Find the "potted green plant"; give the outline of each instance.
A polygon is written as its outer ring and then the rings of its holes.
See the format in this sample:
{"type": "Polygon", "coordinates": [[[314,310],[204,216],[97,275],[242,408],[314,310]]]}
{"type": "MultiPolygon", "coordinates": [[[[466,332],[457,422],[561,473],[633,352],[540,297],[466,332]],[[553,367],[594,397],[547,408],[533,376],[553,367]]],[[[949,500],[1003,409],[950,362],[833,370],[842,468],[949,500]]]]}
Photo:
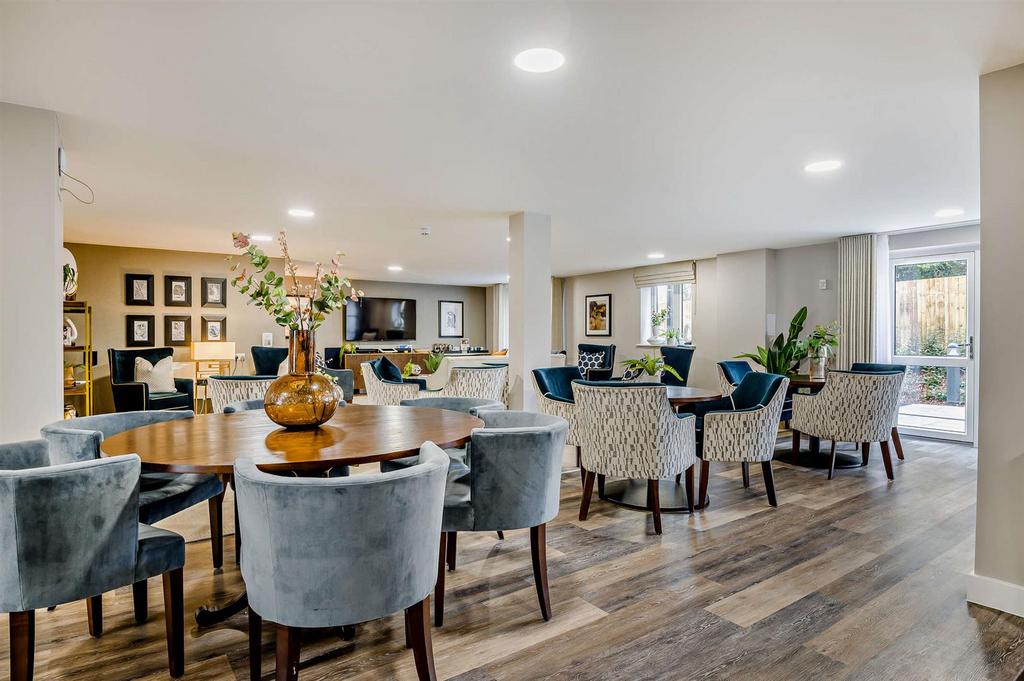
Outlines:
{"type": "Polygon", "coordinates": [[[414,375],[419,375],[422,371],[421,367],[420,367],[410,360],[405,363],[402,369],[402,374],[403,378],[408,378],[414,375]]]}
{"type": "Polygon", "coordinates": [[[437,372],[445,356],[443,352],[431,352],[425,360],[427,371],[432,374],[437,372]]]}
{"type": "Polygon", "coordinates": [[[666,364],[663,357],[645,354],[639,359],[625,359],[620,362],[626,370],[623,375],[623,381],[631,381],[650,380],[659,381],[662,373],[667,372],[682,382],[684,380],[673,367],[666,364]]]}
{"type": "Polygon", "coordinates": [[[788,334],[779,334],[770,346],[766,347],[758,346],[756,353],[742,353],[735,358],[746,358],[763,367],[767,372],[787,376],[797,374],[801,361],[807,356],[807,343],[798,339],[806,321],[807,311],[806,305],[796,313],[790,323],[788,334]]]}
{"type": "Polygon", "coordinates": [[[651,327],[652,325],[653,335],[647,339],[647,342],[652,345],[660,344],[660,328],[667,318],[669,313],[668,309],[662,309],[652,312],[650,317],[651,327]]]}
{"type": "Polygon", "coordinates": [[[827,367],[833,354],[839,343],[839,324],[834,320],[826,326],[816,325],[814,330],[806,342],[807,354],[810,359],[810,365],[809,370],[812,378],[824,379],[827,367]]]}
{"type": "Polygon", "coordinates": [[[679,343],[680,335],[680,331],[676,329],[670,328],[665,330],[663,334],[666,340],[665,345],[672,347],[676,347],[679,343]]]}

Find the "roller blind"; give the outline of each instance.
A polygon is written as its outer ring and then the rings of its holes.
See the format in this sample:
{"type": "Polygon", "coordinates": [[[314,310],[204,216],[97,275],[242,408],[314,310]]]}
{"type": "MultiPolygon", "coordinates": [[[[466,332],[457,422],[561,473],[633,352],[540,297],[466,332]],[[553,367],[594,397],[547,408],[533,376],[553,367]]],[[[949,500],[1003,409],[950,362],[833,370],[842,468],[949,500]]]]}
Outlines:
{"type": "Polygon", "coordinates": [[[695,261],[683,261],[681,262],[667,263],[637,268],[633,272],[635,284],[639,288],[668,284],[695,283],[695,261]]]}

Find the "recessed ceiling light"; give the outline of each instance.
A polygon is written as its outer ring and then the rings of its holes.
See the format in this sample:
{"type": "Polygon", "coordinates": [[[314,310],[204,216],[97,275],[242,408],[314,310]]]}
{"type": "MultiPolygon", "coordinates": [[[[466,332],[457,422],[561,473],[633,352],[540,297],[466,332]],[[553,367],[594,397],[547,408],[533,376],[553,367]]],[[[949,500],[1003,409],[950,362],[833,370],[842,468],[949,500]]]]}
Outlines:
{"type": "Polygon", "coordinates": [[[404,270],[403,269],[403,267],[399,265],[390,265],[386,268],[390,271],[395,271],[395,272],[404,270]]]}
{"type": "Polygon", "coordinates": [[[511,238],[512,237],[508,236],[506,237],[506,241],[510,243],[511,242],[511,238]]]}
{"type": "Polygon", "coordinates": [[[843,163],[841,160],[824,160],[807,164],[804,168],[805,172],[812,173],[819,173],[835,171],[842,167],[843,163]]]}
{"type": "Polygon", "coordinates": [[[963,215],[965,211],[960,208],[945,208],[937,211],[934,214],[935,217],[940,218],[954,217],[958,216],[963,215]]]}
{"type": "Polygon", "coordinates": [[[269,235],[258,234],[254,234],[250,237],[252,241],[263,242],[269,242],[273,240],[273,237],[269,235]]]}
{"type": "Polygon", "coordinates": [[[553,71],[561,67],[565,62],[565,57],[559,52],[553,49],[547,48],[532,48],[519,53],[514,59],[515,65],[522,70],[533,73],[543,73],[553,71]]]}
{"type": "Polygon", "coordinates": [[[647,258],[650,259],[661,259],[665,257],[665,254],[660,252],[653,252],[647,254],[647,258]]]}
{"type": "Polygon", "coordinates": [[[304,218],[311,218],[315,216],[314,211],[306,208],[297,207],[295,208],[291,208],[288,210],[288,214],[293,217],[304,218]]]}

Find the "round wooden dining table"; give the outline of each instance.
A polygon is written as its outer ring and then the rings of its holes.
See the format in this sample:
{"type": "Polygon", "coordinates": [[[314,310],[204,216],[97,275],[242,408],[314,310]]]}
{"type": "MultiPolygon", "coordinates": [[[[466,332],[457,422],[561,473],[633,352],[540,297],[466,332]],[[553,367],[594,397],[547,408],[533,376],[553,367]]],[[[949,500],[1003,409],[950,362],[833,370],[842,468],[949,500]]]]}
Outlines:
{"type": "MultiPolygon", "coordinates": [[[[101,443],[102,456],[113,456],[132,453],[139,455],[145,471],[216,474],[230,481],[236,459],[253,458],[262,471],[320,475],[332,468],[383,461],[417,454],[425,440],[444,448],[459,447],[468,442],[473,430],[485,426],[480,419],[462,412],[428,408],[392,406],[350,405],[337,410],[330,420],[318,428],[288,431],[273,423],[262,410],[204,415],[152,424],[113,435],[101,443]]],[[[244,592],[221,608],[203,607],[196,611],[197,625],[206,626],[222,621],[247,607],[247,596],[244,592]]],[[[239,540],[236,508],[236,547],[239,540]]]]}

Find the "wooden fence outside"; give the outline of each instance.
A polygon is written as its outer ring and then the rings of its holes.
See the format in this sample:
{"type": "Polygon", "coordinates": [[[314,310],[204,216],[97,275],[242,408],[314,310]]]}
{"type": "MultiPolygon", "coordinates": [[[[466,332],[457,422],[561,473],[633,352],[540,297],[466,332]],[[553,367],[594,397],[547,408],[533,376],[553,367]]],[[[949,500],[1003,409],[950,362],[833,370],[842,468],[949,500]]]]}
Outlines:
{"type": "MultiPolygon", "coordinates": [[[[909,349],[913,355],[920,353],[923,345],[933,339],[945,345],[951,342],[964,342],[967,326],[967,276],[952,276],[945,277],[895,282],[895,329],[896,347],[898,351],[909,349]]],[[[944,347],[939,354],[947,354],[944,347]]]]}

